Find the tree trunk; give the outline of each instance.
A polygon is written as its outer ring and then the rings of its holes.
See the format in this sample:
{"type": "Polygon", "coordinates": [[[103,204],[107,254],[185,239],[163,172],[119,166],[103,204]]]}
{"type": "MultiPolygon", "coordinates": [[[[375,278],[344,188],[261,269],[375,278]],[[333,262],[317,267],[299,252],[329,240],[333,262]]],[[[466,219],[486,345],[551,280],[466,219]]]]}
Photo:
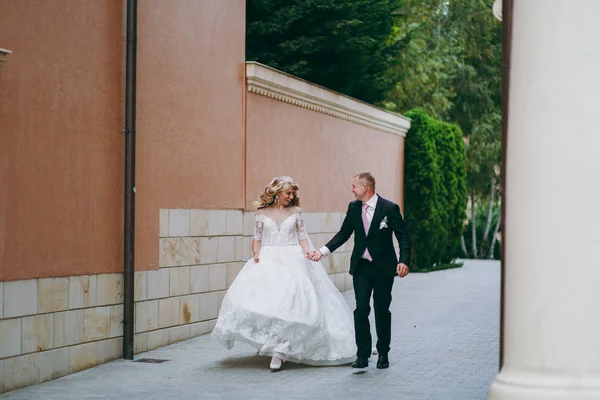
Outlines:
{"type": "Polygon", "coordinates": [[[469,259],[469,255],[467,250],[465,241],[464,236],[465,235],[461,235],[461,248],[463,252],[465,258],[469,259]]]}
{"type": "Polygon", "coordinates": [[[495,227],[492,238],[492,241],[490,245],[490,251],[489,249],[488,259],[493,259],[495,247],[496,244],[501,223],[501,216],[499,216],[498,221],[495,227]]]}
{"type": "Polygon", "coordinates": [[[477,249],[476,220],[476,206],[474,196],[470,195],[471,201],[471,214],[472,236],[472,245],[473,257],[477,259],[478,255],[477,249]]]}
{"type": "Polygon", "coordinates": [[[491,182],[489,203],[488,212],[485,229],[484,228],[483,238],[480,247],[479,258],[484,258],[485,252],[485,245],[487,244],[491,227],[493,213],[493,209],[495,196],[495,181],[493,176],[491,182]]]}

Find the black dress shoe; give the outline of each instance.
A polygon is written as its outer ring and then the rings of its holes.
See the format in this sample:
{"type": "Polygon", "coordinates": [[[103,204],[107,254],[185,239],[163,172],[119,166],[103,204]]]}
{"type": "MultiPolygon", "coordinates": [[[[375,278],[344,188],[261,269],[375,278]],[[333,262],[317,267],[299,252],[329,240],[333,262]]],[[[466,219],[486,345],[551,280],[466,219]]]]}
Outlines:
{"type": "Polygon", "coordinates": [[[376,367],[379,369],[384,369],[389,368],[389,362],[387,354],[381,354],[378,359],[376,367]]]}
{"type": "Polygon", "coordinates": [[[354,363],[352,364],[352,368],[364,368],[368,367],[368,358],[366,358],[358,357],[354,363]]]}

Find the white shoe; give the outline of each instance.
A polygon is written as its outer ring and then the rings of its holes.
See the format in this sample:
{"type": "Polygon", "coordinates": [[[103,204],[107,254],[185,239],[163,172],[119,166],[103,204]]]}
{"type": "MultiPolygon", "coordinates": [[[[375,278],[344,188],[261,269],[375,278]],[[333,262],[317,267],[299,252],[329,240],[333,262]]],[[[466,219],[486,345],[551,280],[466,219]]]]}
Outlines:
{"type": "Polygon", "coordinates": [[[273,356],[270,363],[270,368],[272,372],[274,372],[280,370],[282,366],[283,362],[283,360],[275,355],[273,355],[273,356]]]}

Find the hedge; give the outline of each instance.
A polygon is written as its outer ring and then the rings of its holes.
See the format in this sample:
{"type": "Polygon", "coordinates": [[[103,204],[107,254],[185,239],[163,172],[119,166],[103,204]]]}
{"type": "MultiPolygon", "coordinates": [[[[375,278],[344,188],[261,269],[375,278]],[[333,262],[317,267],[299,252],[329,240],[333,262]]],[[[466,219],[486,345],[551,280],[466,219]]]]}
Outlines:
{"type": "Polygon", "coordinates": [[[466,157],[462,131],[455,125],[436,120],[428,115],[422,110],[416,109],[404,114],[412,120],[411,128],[407,134],[405,156],[405,186],[404,213],[413,245],[411,270],[417,271],[432,270],[436,265],[452,263],[463,229],[467,199],[465,178],[466,174],[466,157]]]}

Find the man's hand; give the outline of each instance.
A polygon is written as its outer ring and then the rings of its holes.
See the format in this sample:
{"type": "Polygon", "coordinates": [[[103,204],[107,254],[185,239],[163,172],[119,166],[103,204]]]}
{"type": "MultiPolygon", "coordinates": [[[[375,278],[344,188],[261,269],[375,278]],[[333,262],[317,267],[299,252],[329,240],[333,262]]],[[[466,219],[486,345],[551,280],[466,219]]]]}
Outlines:
{"type": "Polygon", "coordinates": [[[320,250],[316,250],[313,254],[311,260],[317,262],[321,260],[323,256],[320,250]]]}
{"type": "Polygon", "coordinates": [[[406,276],[409,272],[409,270],[408,266],[403,263],[399,263],[397,266],[397,273],[400,278],[402,278],[406,276]]]}

